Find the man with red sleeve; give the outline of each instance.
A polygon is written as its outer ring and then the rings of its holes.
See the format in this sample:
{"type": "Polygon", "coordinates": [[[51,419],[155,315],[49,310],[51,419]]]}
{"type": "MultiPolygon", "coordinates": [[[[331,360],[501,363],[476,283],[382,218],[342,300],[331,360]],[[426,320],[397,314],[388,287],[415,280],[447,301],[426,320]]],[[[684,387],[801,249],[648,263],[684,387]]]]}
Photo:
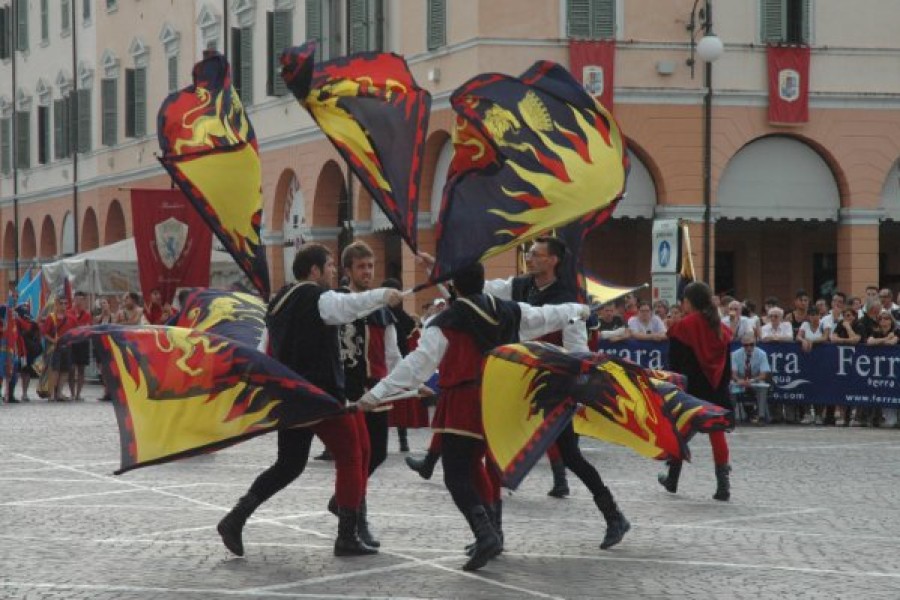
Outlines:
{"type": "MultiPolygon", "coordinates": [[[[306,244],[296,254],[292,267],[296,282],[283,288],[270,302],[266,319],[271,355],[315,385],[342,401],[346,401],[344,376],[338,337],[339,325],[353,321],[386,305],[398,305],[403,297],[397,290],[381,288],[361,293],[341,294],[331,290],[336,270],[330,250],[319,244],[306,244]]],[[[311,426],[279,430],[277,461],[259,476],[232,510],[219,522],[217,529],[228,549],[239,556],[243,555],[242,529],[247,520],[257,507],[297,478],[305,470],[313,435],[317,435],[334,456],[336,469],[335,499],[339,522],[334,551],[335,556],[373,555],[378,550],[362,542],[357,533],[359,508],[365,496],[366,480],[363,467],[367,462],[367,438],[364,416],[361,412],[346,412],[311,426]]]]}
{"type": "Polygon", "coordinates": [[[67,302],[64,297],[60,297],[55,300],[53,313],[49,314],[41,323],[41,330],[47,342],[46,352],[49,357],[48,394],[50,402],[67,400],[60,396],[61,375],[68,372],[70,367],[70,353],[68,348],[63,349],[57,347],[58,341],[72,326],[68,319],[67,302]]]}
{"type": "Polygon", "coordinates": [[[463,569],[471,572],[482,567],[502,550],[502,541],[497,528],[476,489],[476,479],[486,477],[484,461],[486,451],[481,413],[481,378],[484,355],[496,346],[534,338],[561,329],[572,319],[589,316],[589,307],[574,303],[540,307],[500,300],[484,292],[484,270],[480,262],[456,274],[452,281],[459,297],[447,309],[430,321],[422,334],[417,349],[404,358],[392,372],[359,400],[360,407],[368,411],[376,407],[381,399],[404,390],[416,389],[438,370],[441,395],[432,428],[442,436],[442,461],[445,483],[457,507],[465,517],[477,540],[463,569]]]}
{"type": "MultiPolygon", "coordinates": [[[[68,384],[71,396],[76,401],[82,400],[81,395],[85,380],[85,369],[90,360],[90,341],[71,343],[69,349],[71,360],[68,378],[68,384]]],[[[74,306],[68,311],[67,316],[69,324],[69,329],[85,326],[91,326],[93,322],[92,314],[87,310],[87,295],[82,291],[76,291],[74,295],[74,306]]]]}

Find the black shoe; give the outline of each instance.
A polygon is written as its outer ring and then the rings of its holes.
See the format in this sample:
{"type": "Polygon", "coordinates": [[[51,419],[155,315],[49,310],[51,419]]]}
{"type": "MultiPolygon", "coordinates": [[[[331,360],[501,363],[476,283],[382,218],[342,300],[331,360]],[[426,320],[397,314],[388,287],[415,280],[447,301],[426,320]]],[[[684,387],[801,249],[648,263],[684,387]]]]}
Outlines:
{"type": "Polygon", "coordinates": [[[673,494],[677,492],[677,488],[680,476],[682,465],[682,461],[670,460],[668,463],[668,470],[666,474],[658,474],[658,482],[669,492],[673,494]]]}
{"type": "Polygon", "coordinates": [[[314,460],[327,461],[334,461],[333,457],[326,447],[321,454],[314,457],[314,460]]]}
{"type": "Polygon", "coordinates": [[[715,494],[713,495],[713,499],[721,501],[728,501],[730,498],[730,478],[731,466],[726,464],[727,465],[718,465],[715,467],[715,471],[717,483],[717,488],[715,494]]]}
{"type": "Polygon", "coordinates": [[[380,548],[380,541],[375,539],[369,527],[367,519],[367,504],[365,498],[364,498],[359,508],[357,516],[357,533],[360,540],[365,544],[373,548],[380,548]]]}
{"type": "Polygon", "coordinates": [[[336,500],[336,496],[332,495],[327,505],[327,510],[336,516],[339,516],[338,506],[336,500]]]}
{"type": "Polygon", "coordinates": [[[561,462],[551,462],[551,466],[554,484],[552,488],[546,495],[557,498],[566,498],[570,493],[570,489],[567,482],[565,465],[561,462]]]}
{"type": "Polygon", "coordinates": [[[600,549],[607,549],[620,543],[626,534],[630,529],[630,524],[618,508],[610,492],[606,489],[603,494],[594,497],[595,504],[603,515],[607,525],[607,529],[603,540],[600,545],[600,549]]]}
{"type": "Polygon", "coordinates": [[[334,556],[356,556],[377,554],[378,550],[363,543],[356,533],[357,529],[358,513],[350,509],[339,507],[338,512],[339,519],[338,530],[338,537],[335,542],[334,551],[334,556]]]}
{"type": "Polygon", "coordinates": [[[408,443],[407,428],[403,427],[398,427],[398,434],[400,453],[406,453],[410,451],[408,443]]]}
{"type": "Polygon", "coordinates": [[[244,549],[242,541],[242,530],[248,518],[259,505],[261,503],[255,495],[248,493],[240,499],[233,509],[218,523],[217,530],[221,537],[223,542],[227,549],[237,556],[244,556],[244,549]]]}
{"type": "Polygon", "coordinates": [[[486,565],[489,560],[498,554],[501,547],[501,543],[499,537],[494,529],[488,514],[483,506],[479,505],[471,510],[468,516],[468,520],[471,528],[476,537],[475,548],[468,560],[462,568],[466,571],[475,571],[486,565]]]}
{"type": "Polygon", "coordinates": [[[20,403],[20,401],[14,397],[12,397],[8,399],[8,403],[20,403]]]}
{"type": "Polygon", "coordinates": [[[423,459],[418,459],[411,457],[405,457],[405,461],[409,468],[418,473],[422,478],[427,480],[431,478],[433,474],[434,468],[440,455],[429,451],[423,459]]]}

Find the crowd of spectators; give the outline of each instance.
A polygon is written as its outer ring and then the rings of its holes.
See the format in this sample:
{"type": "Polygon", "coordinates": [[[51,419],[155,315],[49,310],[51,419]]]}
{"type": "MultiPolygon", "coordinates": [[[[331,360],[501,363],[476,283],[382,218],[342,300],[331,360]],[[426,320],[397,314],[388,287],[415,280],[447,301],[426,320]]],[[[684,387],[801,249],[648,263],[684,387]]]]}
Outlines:
{"type": "MultiPolygon", "coordinates": [[[[868,286],[863,297],[849,297],[841,291],[835,291],[830,298],[817,298],[813,301],[805,290],[797,291],[790,306],[783,305],[777,297],[765,297],[761,314],[756,314],[756,304],[751,300],[740,300],[727,295],[717,297],[723,324],[732,331],[732,339],[741,344],[733,357],[734,384],[732,388],[735,393],[745,395],[750,404],[756,404],[762,390],[772,383],[768,361],[763,359],[765,353],[756,343],[798,342],[804,351],[809,352],[818,344],[861,344],[873,346],[894,346],[900,342],[900,308],[891,289],[868,286]],[[747,355],[751,357],[753,365],[749,376],[745,375],[747,355]]],[[[651,303],[639,300],[631,294],[620,300],[600,306],[590,339],[592,349],[597,350],[600,341],[617,342],[629,339],[646,340],[666,340],[666,329],[681,318],[679,306],[669,306],[663,299],[651,303]]],[[[754,415],[760,423],[773,422],[871,427],[900,427],[897,409],[858,408],[769,404],[770,415],[754,415]]]]}

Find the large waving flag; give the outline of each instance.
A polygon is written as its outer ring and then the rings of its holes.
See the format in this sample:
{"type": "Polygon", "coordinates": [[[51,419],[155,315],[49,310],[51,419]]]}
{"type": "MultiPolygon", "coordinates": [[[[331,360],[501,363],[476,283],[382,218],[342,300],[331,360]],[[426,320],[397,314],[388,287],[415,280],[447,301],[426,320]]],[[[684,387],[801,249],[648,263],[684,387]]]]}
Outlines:
{"type": "Polygon", "coordinates": [[[166,462],[226,447],[266,432],[308,424],[340,413],[343,409],[339,402],[277,361],[246,345],[216,334],[177,327],[105,325],[71,330],[60,343],[66,344],[91,338],[100,348],[103,377],[107,392],[113,399],[119,426],[122,464],[116,474],[140,467],[166,462]]]}
{"type": "Polygon", "coordinates": [[[417,245],[417,217],[421,174],[431,101],[429,92],[420,88],[412,76],[404,59],[396,54],[369,52],[340,58],[314,66],[315,41],[300,46],[286,49],[281,57],[283,79],[299,101],[309,112],[401,236],[415,252],[417,245]]]}
{"type": "Polygon", "coordinates": [[[697,431],[705,432],[728,428],[729,411],[687,395],[670,382],[652,379],[652,373],[634,364],[604,355],[570,354],[556,346],[539,342],[503,346],[494,349],[487,358],[482,381],[482,412],[485,435],[491,457],[497,463],[506,485],[514,489],[567,424],[572,421],[577,433],[628,447],[643,456],[656,459],[689,459],[687,440],[697,431]]]}
{"type": "Polygon", "coordinates": [[[447,279],[455,270],[488,258],[586,215],[607,209],[622,195],[625,183],[626,150],[623,137],[613,117],[591,97],[566,69],[552,62],[540,61],[518,78],[497,74],[484,74],[467,82],[453,93],[450,103],[458,115],[454,135],[455,154],[445,188],[437,230],[436,264],[432,272],[432,281],[447,279]]]}
{"type": "Polygon", "coordinates": [[[45,281],[41,271],[38,270],[29,281],[19,292],[19,303],[28,305],[31,318],[37,320],[41,313],[45,301],[49,292],[49,288],[45,281]]]}
{"type": "Polygon", "coordinates": [[[163,103],[158,114],[158,138],[163,155],[160,160],[175,182],[263,296],[268,298],[270,287],[265,251],[260,238],[262,204],[261,169],[256,136],[237,94],[233,89],[229,64],[221,54],[209,51],[204,59],[193,67],[193,85],[170,95],[163,103]]]}
{"type": "Polygon", "coordinates": [[[584,290],[587,299],[593,304],[604,304],[612,302],[629,294],[632,294],[648,287],[647,283],[636,286],[626,286],[618,285],[602,279],[586,270],[583,274],[583,280],[584,290]]]}

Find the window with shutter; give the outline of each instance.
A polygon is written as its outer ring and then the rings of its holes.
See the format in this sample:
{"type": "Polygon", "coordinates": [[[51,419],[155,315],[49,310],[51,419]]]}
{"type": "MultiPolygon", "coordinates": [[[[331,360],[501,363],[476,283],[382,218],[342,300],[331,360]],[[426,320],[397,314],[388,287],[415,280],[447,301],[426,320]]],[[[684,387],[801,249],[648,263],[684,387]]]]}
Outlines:
{"type": "Polygon", "coordinates": [[[125,137],[135,137],[135,69],[125,69],[125,137]]]}
{"type": "Polygon", "coordinates": [[[93,0],[82,0],[82,5],[83,9],[82,16],[84,21],[89,21],[91,17],[91,4],[93,0]]]}
{"type": "Polygon", "coordinates": [[[134,133],[135,137],[142,137],[146,135],[146,112],[147,90],[147,69],[142,67],[135,69],[134,90],[134,133]]]}
{"type": "Polygon", "coordinates": [[[178,89],[178,58],[176,54],[172,56],[168,57],[168,91],[172,92],[178,89]]]}
{"type": "Polygon", "coordinates": [[[427,13],[427,50],[434,50],[446,45],[446,0],[428,0],[427,13]]]}
{"type": "Polygon", "coordinates": [[[12,160],[11,159],[11,118],[4,118],[0,120],[0,171],[4,175],[8,175],[11,171],[12,160]]]}
{"type": "Polygon", "coordinates": [[[28,50],[28,0],[15,0],[17,35],[16,44],[16,49],[24,52],[28,50]]]}
{"type": "Polygon", "coordinates": [[[367,5],[366,0],[347,0],[348,20],[349,31],[348,36],[349,45],[348,50],[350,54],[367,50],[368,43],[368,27],[366,11],[367,5]]]}
{"type": "Polygon", "coordinates": [[[103,79],[101,84],[102,140],[103,145],[110,146],[115,146],[117,139],[117,79],[103,79]]]}
{"type": "Polygon", "coordinates": [[[785,5],[784,0],[761,0],[761,38],[763,42],[782,42],[784,38],[785,5]]]}
{"type": "Polygon", "coordinates": [[[73,152],[75,134],[73,126],[73,116],[75,108],[75,97],[73,93],[69,93],[64,100],[63,105],[63,109],[64,149],[63,157],[70,157],[73,152]]]}
{"type": "Polygon", "coordinates": [[[49,131],[49,106],[38,106],[38,161],[41,165],[50,162],[49,157],[50,138],[49,131]]]}
{"type": "Polygon", "coordinates": [[[278,10],[270,13],[271,21],[269,58],[271,62],[268,79],[271,83],[268,91],[269,95],[284,96],[288,90],[281,76],[279,58],[283,50],[293,45],[293,10],[278,10]]]}
{"type": "Polygon", "coordinates": [[[241,28],[240,43],[241,48],[239,66],[240,64],[242,87],[238,95],[245,106],[253,105],[253,31],[250,27],[241,28]]]}
{"type": "Polygon", "coordinates": [[[10,8],[5,6],[0,8],[0,59],[9,59],[11,52],[10,19],[10,8]]]}
{"type": "Polygon", "coordinates": [[[567,36],[574,38],[597,39],[610,39],[615,38],[616,30],[616,0],[567,0],[567,36]]]}
{"type": "Polygon", "coordinates": [[[306,26],[306,40],[314,40],[323,41],[323,19],[322,0],[306,0],[305,6],[306,26]]]}
{"type": "Polygon", "coordinates": [[[242,46],[241,42],[242,32],[240,28],[232,28],[231,31],[230,61],[232,69],[232,84],[233,88],[240,98],[243,99],[243,72],[241,66],[242,46]]]}
{"type": "Polygon", "coordinates": [[[40,4],[41,22],[41,38],[42,42],[49,42],[49,0],[41,0],[40,4]]]}
{"type": "Polygon", "coordinates": [[[70,29],[70,24],[71,8],[70,4],[71,0],[61,0],[60,4],[61,8],[61,28],[63,32],[68,32],[70,29]]]}
{"type": "Polygon", "coordinates": [[[761,33],[760,37],[763,42],[779,43],[808,44],[811,40],[811,17],[809,0],[761,0],[761,33]]]}
{"type": "Polygon", "coordinates": [[[77,101],[78,113],[77,131],[78,139],[78,152],[85,153],[90,151],[92,146],[91,109],[91,91],[88,89],[80,89],[77,91],[78,103],[77,101]]]}
{"type": "Polygon", "coordinates": [[[21,169],[27,169],[31,167],[30,158],[30,111],[21,111],[16,114],[17,122],[16,132],[17,136],[16,159],[17,167],[21,169]]]}
{"type": "Polygon", "coordinates": [[[65,124],[64,99],[53,100],[53,127],[54,159],[60,159],[66,156],[64,141],[65,124]]]}

